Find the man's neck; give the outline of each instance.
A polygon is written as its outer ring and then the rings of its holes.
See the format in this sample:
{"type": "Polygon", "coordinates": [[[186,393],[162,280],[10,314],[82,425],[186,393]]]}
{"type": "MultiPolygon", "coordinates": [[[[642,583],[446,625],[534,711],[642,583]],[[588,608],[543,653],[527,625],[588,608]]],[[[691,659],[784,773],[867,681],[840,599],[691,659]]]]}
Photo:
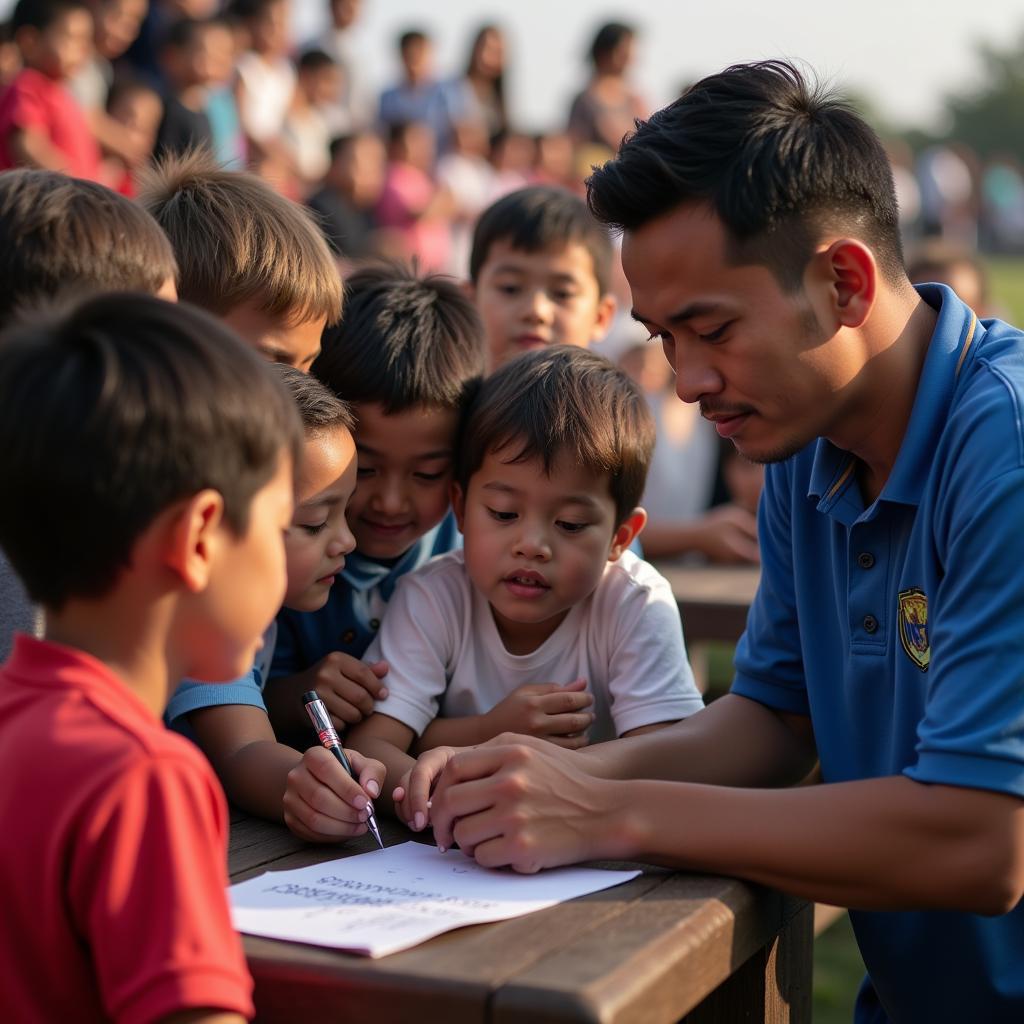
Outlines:
{"type": "Polygon", "coordinates": [[[937,318],[937,312],[911,292],[911,296],[894,295],[873,310],[871,331],[874,336],[868,340],[869,349],[873,351],[865,366],[857,404],[844,419],[843,425],[828,437],[831,442],[855,455],[859,459],[858,478],[865,505],[872,503],[880,493],[892,470],[907,430],[924,363],[937,318]]]}

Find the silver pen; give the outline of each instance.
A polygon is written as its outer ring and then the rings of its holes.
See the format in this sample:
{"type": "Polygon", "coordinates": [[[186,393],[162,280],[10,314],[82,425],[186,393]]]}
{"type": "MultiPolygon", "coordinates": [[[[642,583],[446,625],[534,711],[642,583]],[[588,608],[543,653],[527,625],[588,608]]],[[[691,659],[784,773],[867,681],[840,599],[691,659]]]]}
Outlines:
{"type": "MultiPolygon", "coordinates": [[[[339,736],[322,701],[314,690],[303,693],[303,699],[307,713],[322,745],[332,753],[352,779],[358,782],[358,779],[341,745],[339,736]]],[[[368,800],[367,805],[368,815],[367,826],[382,850],[384,845],[376,822],[372,803],[368,800]]]]}

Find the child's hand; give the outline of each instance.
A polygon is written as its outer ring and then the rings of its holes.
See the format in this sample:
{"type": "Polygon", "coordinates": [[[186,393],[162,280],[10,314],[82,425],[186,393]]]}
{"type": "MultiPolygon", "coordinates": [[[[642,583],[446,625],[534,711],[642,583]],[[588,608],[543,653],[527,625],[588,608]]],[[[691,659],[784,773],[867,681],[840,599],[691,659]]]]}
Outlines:
{"type": "Polygon", "coordinates": [[[577,749],[589,743],[586,731],[594,721],[594,713],[584,710],[593,704],[593,697],[585,691],[585,680],[578,679],[568,684],[530,684],[519,687],[483,717],[489,734],[516,733],[535,736],[570,749],[577,749]]]}
{"type": "Polygon", "coordinates": [[[302,690],[316,690],[338,730],[343,730],[346,725],[358,723],[373,712],[375,701],[387,697],[388,690],[381,680],[388,670],[387,663],[382,661],[369,666],[348,654],[335,651],[327,655],[299,676],[302,690]]]}
{"type": "Polygon", "coordinates": [[[324,747],[312,747],[305,752],[300,763],[289,772],[283,801],[285,825],[299,837],[311,842],[336,842],[342,839],[362,834],[366,831],[368,797],[376,798],[380,794],[386,772],[383,764],[346,748],[345,752],[358,776],[358,783],[352,779],[332,754],[324,747]]]}
{"type": "Polygon", "coordinates": [[[421,831],[429,821],[429,800],[433,788],[451,757],[462,748],[440,746],[421,754],[413,767],[404,773],[392,794],[395,814],[413,831],[421,831]]]}

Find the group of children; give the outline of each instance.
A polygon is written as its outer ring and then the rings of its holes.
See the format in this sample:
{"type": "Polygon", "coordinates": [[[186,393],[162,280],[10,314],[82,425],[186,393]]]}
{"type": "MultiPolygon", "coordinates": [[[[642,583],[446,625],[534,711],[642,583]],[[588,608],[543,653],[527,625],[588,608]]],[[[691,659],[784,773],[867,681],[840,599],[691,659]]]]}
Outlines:
{"type": "MultiPolygon", "coordinates": [[[[254,178],[194,156],[162,164],[146,180],[138,206],[100,186],[37,170],[0,174],[0,270],[11,284],[0,326],[59,291],[126,292],[66,301],[11,328],[0,342],[0,441],[10,491],[0,507],[0,546],[45,618],[45,640],[20,634],[0,676],[0,814],[20,831],[0,859],[9,904],[3,929],[0,985],[16,1019],[158,1019],[189,1008],[250,1015],[250,981],[225,908],[226,806],[205,759],[157,718],[196,741],[233,804],[319,842],[363,834],[369,799],[385,804],[418,753],[440,745],[471,745],[510,730],[571,747],[659,728],[702,707],[687,661],[678,611],[667,582],[634,552],[646,517],[639,506],[655,434],[648,406],[629,377],[586,349],[611,317],[609,240],[578,198],[553,188],[531,188],[499,200],[477,223],[468,284],[388,265],[362,268],[342,283],[318,228],[305,212],[254,178]],[[300,696],[314,688],[348,738],[355,780],[312,740],[300,696]],[[64,981],[46,984],[56,962],[64,981]]],[[[3,600],[16,602],[6,570],[3,600]]]]}

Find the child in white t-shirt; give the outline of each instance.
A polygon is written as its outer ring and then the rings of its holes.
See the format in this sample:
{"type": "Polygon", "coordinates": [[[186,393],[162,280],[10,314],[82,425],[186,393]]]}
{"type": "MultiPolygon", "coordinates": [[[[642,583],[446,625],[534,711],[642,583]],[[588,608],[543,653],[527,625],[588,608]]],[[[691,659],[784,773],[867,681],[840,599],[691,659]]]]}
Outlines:
{"type": "Polygon", "coordinates": [[[485,382],[467,414],[458,463],[453,502],[465,549],[440,557],[400,580],[366,660],[389,662],[388,695],[347,738],[350,746],[387,764],[389,780],[398,781],[414,762],[409,752],[479,743],[503,732],[528,733],[570,747],[661,728],[703,707],[687,660],[679,614],[668,582],[650,565],[627,550],[647,519],[637,504],[643,489],[655,435],[646,401],[629,378],[603,358],[577,347],[558,346],[529,353],[507,364],[485,382]]]}

